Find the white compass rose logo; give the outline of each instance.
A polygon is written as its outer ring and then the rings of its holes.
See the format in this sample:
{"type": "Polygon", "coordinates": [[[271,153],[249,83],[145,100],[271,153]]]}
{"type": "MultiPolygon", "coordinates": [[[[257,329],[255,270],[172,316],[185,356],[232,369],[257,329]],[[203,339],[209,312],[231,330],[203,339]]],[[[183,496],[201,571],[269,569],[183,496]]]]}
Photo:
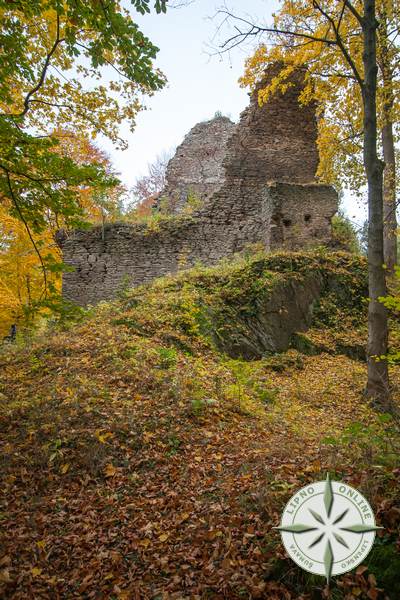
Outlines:
{"type": "Polygon", "coordinates": [[[285,507],[279,528],[285,549],[293,560],[302,568],[312,573],[325,576],[328,582],[332,575],[338,575],[353,569],[364,560],[372,548],[374,542],[376,527],[373,512],[368,502],[360,492],[348,485],[341,482],[330,481],[329,475],[326,480],[314,483],[301,489],[293,496],[285,507]]]}

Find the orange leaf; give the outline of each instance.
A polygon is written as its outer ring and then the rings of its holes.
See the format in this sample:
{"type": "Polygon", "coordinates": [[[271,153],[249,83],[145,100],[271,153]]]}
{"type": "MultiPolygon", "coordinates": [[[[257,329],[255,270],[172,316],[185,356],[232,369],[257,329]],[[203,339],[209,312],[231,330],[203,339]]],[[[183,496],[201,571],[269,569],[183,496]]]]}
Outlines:
{"type": "Polygon", "coordinates": [[[107,464],[104,470],[105,476],[108,477],[112,477],[116,475],[117,469],[111,464],[107,464]]]}

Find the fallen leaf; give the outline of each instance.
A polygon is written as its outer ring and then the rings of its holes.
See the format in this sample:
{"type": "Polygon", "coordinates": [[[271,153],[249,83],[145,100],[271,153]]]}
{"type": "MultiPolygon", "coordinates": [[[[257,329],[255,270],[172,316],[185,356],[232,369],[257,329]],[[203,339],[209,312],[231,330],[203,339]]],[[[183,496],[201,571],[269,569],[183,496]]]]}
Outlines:
{"type": "Polygon", "coordinates": [[[187,520],[189,519],[190,515],[189,513],[182,513],[180,516],[180,523],[182,523],[187,520]]]}
{"type": "Polygon", "coordinates": [[[113,433],[111,432],[103,433],[105,434],[100,433],[101,430],[97,430],[95,434],[98,440],[99,441],[103,444],[105,444],[107,440],[108,439],[113,436],[113,433]]]}
{"type": "Polygon", "coordinates": [[[105,476],[108,477],[112,477],[116,475],[117,469],[111,464],[107,464],[104,470],[105,476]]]}
{"type": "Polygon", "coordinates": [[[0,581],[7,583],[11,582],[10,574],[9,573],[8,569],[4,569],[0,571],[0,581]]]}

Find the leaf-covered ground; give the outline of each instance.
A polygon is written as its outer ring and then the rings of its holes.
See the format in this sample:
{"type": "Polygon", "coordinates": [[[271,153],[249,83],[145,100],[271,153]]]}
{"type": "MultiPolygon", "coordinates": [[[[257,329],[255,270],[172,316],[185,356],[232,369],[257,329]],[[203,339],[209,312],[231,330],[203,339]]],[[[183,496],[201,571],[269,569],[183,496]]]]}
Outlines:
{"type": "MultiPolygon", "coordinates": [[[[394,423],[370,410],[362,395],[366,374],[365,364],[338,352],[346,335],[346,349],[363,344],[360,309],[352,311],[348,300],[328,294],[315,309],[315,326],[293,350],[256,361],[233,360],[217,352],[209,332],[209,306],[220,306],[219,298],[229,293],[238,299],[248,276],[248,290],[254,290],[256,268],[259,286],[275,259],[270,257],[260,272],[260,258],[234,266],[204,269],[127,293],[116,303],[101,305],[79,325],[43,336],[28,347],[3,350],[1,355],[0,400],[1,489],[0,596],[6,598],[225,599],[254,598],[278,599],[311,598],[400,598],[398,453],[399,437],[394,423]],[[286,557],[275,529],[289,495],[307,482],[324,479],[327,471],[361,489],[373,503],[379,523],[385,527],[368,564],[338,580],[329,592],[322,579],[304,574],[286,557]]],[[[337,267],[358,289],[364,266],[350,258],[292,255],[296,268],[337,267]]],[[[399,383],[398,373],[392,373],[394,382],[399,383]]]]}

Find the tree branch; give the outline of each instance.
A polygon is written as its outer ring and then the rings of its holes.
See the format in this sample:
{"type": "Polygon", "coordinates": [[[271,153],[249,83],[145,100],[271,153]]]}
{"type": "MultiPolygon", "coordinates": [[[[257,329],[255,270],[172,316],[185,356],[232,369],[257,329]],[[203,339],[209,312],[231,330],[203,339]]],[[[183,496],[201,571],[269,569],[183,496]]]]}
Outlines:
{"type": "MultiPolygon", "coordinates": [[[[102,59],[110,66],[123,78],[131,82],[135,83],[136,82],[132,79],[128,77],[119,69],[113,63],[103,56],[102,59]]],[[[77,46],[82,47],[84,50],[89,51],[89,48],[85,45],[79,42],[76,42],[77,46]]]]}
{"type": "Polygon", "coordinates": [[[323,43],[329,45],[337,45],[336,40],[333,40],[326,37],[322,37],[314,36],[310,34],[297,32],[288,30],[265,27],[258,26],[245,19],[237,16],[226,10],[219,10],[216,14],[223,14],[227,17],[246,24],[250,29],[247,31],[242,31],[237,27],[235,27],[238,33],[225,41],[220,47],[225,51],[228,51],[245,39],[250,36],[255,36],[264,33],[269,33],[277,35],[284,35],[313,41],[323,43]],[[235,40],[239,40],[234,44],[227,48],[225,48],[235,40]]]}
{"type": "Polygon", "coordinates": [[[28,224],[23,214],[16,197],[13,189],[10,176],[10,172],[2,166],[2,167],[6,174],[7,182],[11,197],[13,203],[17,211],[20,218],[23,223],[31,242],[40,262],[43,274],[44,284],[44,291],[41,296],[42,298],[43,294],[47,295],[47,274],[45,265],[42,257],[34,239],[31,232],[28,224]]]}
{"type": "Polygon", "coordinates": [[[350,11],[353,15],[358,21],[361,26],[363,26],[364,21],[362,15],[358,12],[354,6],[350,1],[351,0],[344,0],[344,6],[346,6],[350,11]]]}
{"type": "Polygon", "coordinates": [[[337,47],[339,47],[345,59],[353,72],[356,79],[362,90],[364,87],[364,82],[355,64],[343,42],[334,19],[320,6],[317,0],[313,0],[313,4],[316,9],[325,17],[332,26],[335,34],[337,47]]]}
{"type": "Polygon", "coordinates": [[[30,90],[26,96],[24,100],[24,107],[23,111],[16,115],[12,115],[4,112],[1,116],[9,117],[18,118],[25,116],[28,111],[30,107],[31,97],[41,88],[44,83],[49,65],[50,61],[56,50],[58,46],[63,40],[60,36],[60,21],[58,13],[57,16],[57,21],[56,38],[49,52],[46,57],[41,73],[39,80],[35,87],[30,90]]]}
{"type": "Polygon", "coordinates": [[[26,178],[36,183],[48,182],[53,183],[58,183],[66,180],[65,179],[64,177],[58,178],[36,178],[26,173],[24,173],[9,169],[9,168],[4,165],[0,163],[0,169],[1,167],[4,171],[9,173],[15,175],[26,178]]]}

